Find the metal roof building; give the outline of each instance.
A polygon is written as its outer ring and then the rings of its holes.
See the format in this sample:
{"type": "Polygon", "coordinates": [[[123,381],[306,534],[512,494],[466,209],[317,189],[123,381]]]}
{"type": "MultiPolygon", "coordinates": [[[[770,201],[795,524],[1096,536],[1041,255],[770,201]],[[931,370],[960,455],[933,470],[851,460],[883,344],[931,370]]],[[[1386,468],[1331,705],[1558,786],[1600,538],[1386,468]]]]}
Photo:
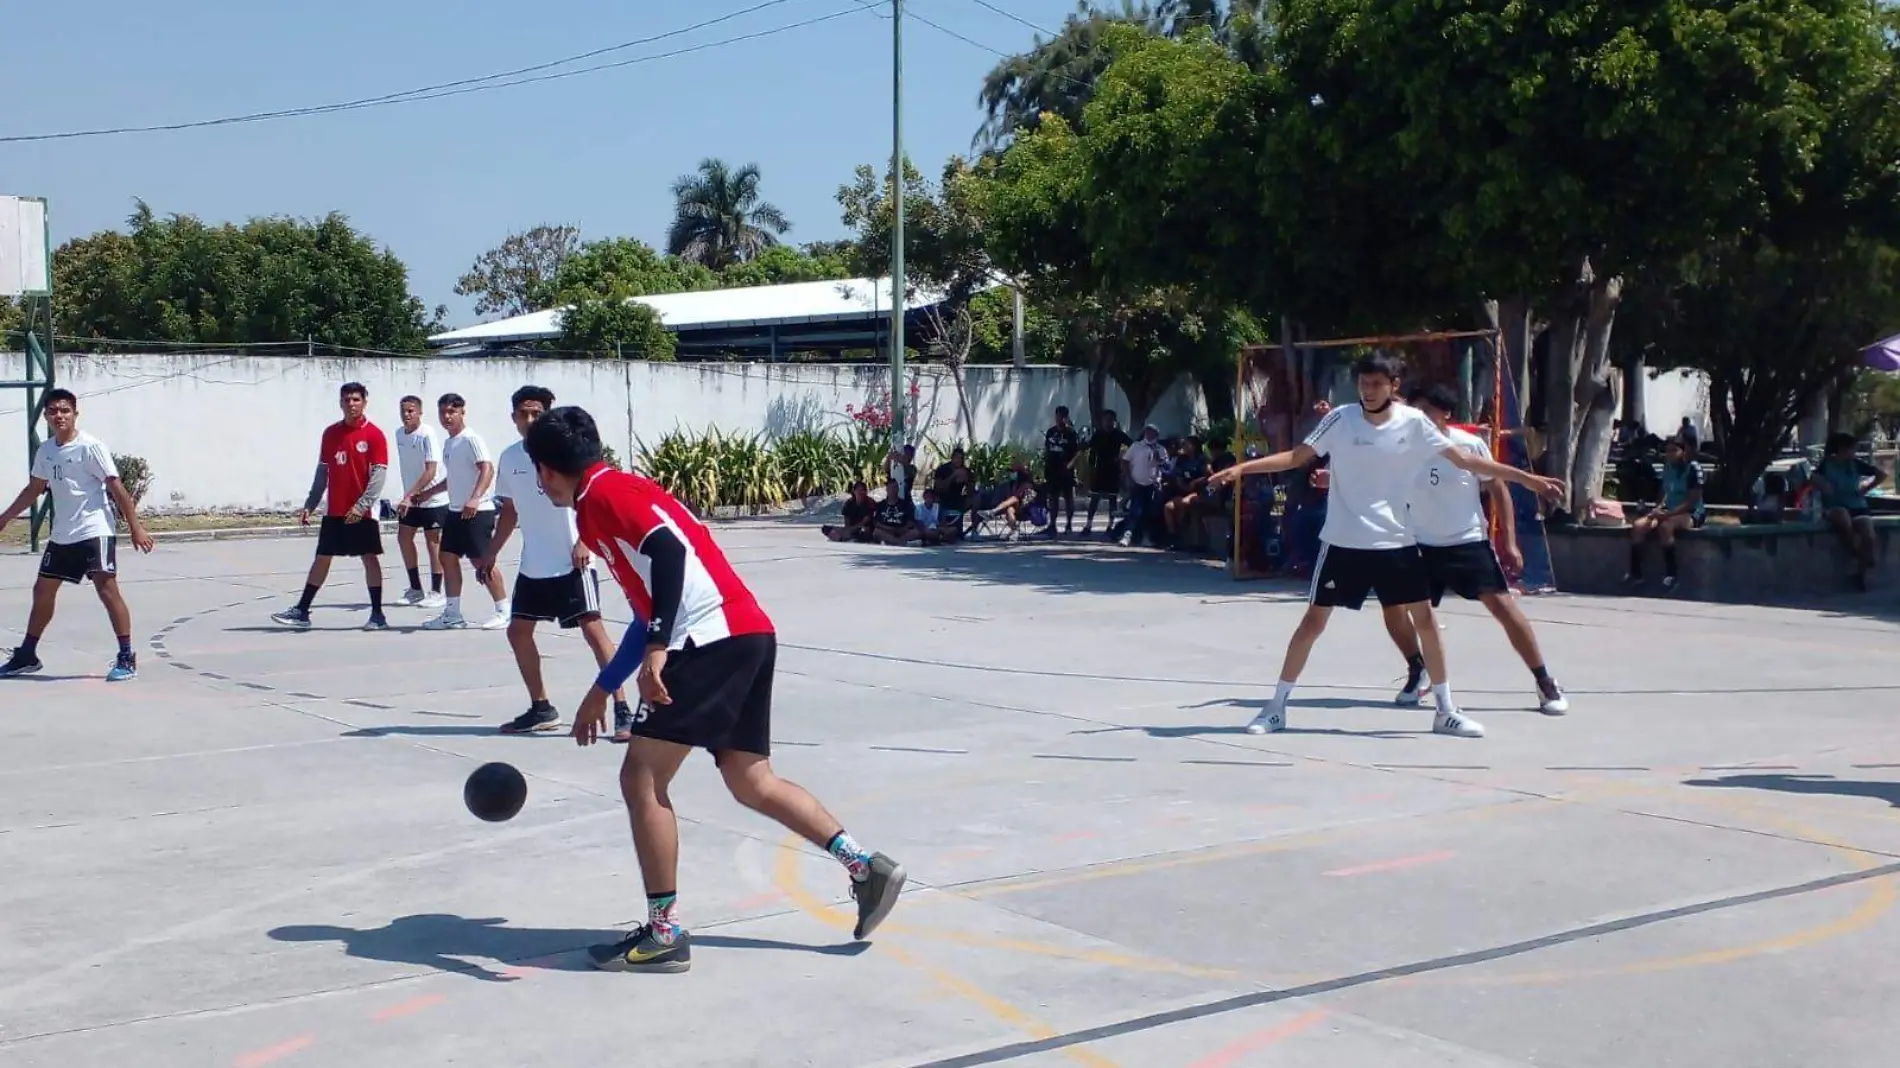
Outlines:
{"type": "MultiPolygon", "coordinates": [[[[888,345],[891,302],[891,282],[886,278],[808,282],[783,285],[672,293],[631,298],[654,309],[664,327],[674,335],[679,356],[741,355],[776,359],[786,352],[874,349],[888,345]]],[[[472,355],[532,342],[553,340],[560,336],[560,318],[566,308],[554,308],[434,335],[427,344],[449,355],[472,355]]],[[[921,327],[921,312],[941,300],[941,295],[915,291],[905,314],[907,337],[921,327]]]]}

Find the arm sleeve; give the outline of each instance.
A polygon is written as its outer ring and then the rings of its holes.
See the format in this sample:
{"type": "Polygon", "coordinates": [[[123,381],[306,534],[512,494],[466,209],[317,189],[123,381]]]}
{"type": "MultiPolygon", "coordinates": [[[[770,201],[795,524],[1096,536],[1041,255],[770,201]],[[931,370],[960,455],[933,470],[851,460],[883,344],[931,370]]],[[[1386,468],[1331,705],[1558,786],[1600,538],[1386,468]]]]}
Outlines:
{"type": "Polygon", "coordinates": [[[320,462],[316,467],[312,482],[303,507],[308,511],[314,511],[321,502],[328,483],[327,473],[328,469],[327,464],[320,462]]]}
{"type": "Polygon", "coordinates": [[[355,509],[367,516],[372,515],[376,504],[380,500],[386,480],[387,468],[386,464],[373,464],[370,468],[366,487],[364,492],[355,503],[355,509]]]}
{"type": "Polygon", "coordinates": [[[606,693],[611,694],[621,689],[637,670],[645,654],[646,644],[642,639],[645,626],[636,616],[616,650],[614,655],[597,675],[596,686],[606,693]]]}
{"type": "Polygon", "coordinates": [[[687,550],[670,528],[660,526],[653,529],[641,543],[640,552],[650,560],[649,591],[652,611],[647,627],[646,646],[665,645],[670,646],[683,592],[687,558],[687,550]]]}

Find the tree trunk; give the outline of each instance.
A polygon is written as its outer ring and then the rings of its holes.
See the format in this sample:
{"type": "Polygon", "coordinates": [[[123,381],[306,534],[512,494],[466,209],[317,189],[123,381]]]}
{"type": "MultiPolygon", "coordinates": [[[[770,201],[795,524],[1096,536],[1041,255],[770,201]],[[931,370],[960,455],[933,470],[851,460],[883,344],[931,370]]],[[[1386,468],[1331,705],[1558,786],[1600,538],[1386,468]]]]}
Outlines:
{"type": "Polygon", "coordinates": [[[1647,372],[1646,361],[1639,355],[1631,358],[1623,370],[1624,387],[1621,419],[1625,425],[1633,430],[1646,427],[1647,372]]]}
{"type": "Polygon", "coordinates": [[[1574,401],[1582,346],[1585,334],[1583,308],[1571,307],[1563,310],[1555,317],[1551,328],[1543,373],[1544,429],[1545,448],[1540,470],[1555,477],[1568,477],[1575,439],[1574,401]]]}
{"type": "MultiPolygon", "coordinates": [[[[1500,371],[1511,376],[1509,394],[1516,398],[1515,425],[1521,426],[1527,424],[1530,389],[1530,356],[1532,347],[1531,302],[1527,297],[1517,296],[1498,301],[1486,301],[1483,308],[1486,319],[1492,327],[1501,331],[1500,371]]],[[[1503,413],[1494,413],[1493,418],[1499,420],[1498,426],[1513,425],[1513,420],[1506,419],[1503,413]]]]}
{"type": "Polygon", "coordinates": [[[1577,375],[1574,389],[1576,435],[1568,477],[1568,503],[1572,515],[1587,514],[1590,502],[1601,495],[1603,478],[1613,436],[1612,428],[1618,409],[1609,344],[1622,289],[1621,278],[1611,277],[1591,287],[1582,348],[1583,365],[1577,375]]]}

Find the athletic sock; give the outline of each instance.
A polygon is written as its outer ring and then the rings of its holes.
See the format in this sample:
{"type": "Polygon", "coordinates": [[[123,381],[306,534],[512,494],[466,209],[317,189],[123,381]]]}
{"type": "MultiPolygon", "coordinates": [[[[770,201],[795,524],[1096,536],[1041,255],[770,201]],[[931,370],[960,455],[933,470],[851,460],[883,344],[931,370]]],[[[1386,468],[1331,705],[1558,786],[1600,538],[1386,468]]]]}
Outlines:
{"type": "Polygon", "coordinates": [[[411,567],[407,569],[407,575],[409,582],[409,589],[421,592],[421,580],[419,567],[411,567]]]}
{"type": "Polygon", "coordinates": [[[1676,548],[1672,545],[1662,549],[1666,577],[1675,577],[1677,573],[1677,567],[1676,548]]]}
{"type": "Polygon", "coordinates": [[[1278,681],[1274,697],[1275,703],[1284,706],[1291,694],[1296,684],[1296,682],[1282,679],[1278,681]]]}
{"type": "Polygon", "coordinates": [[[1550,676],[1545,665],[1541,664],[1531,669],[1535,681],[1542,685],[1550,680],[1550,676]]]}
{"type": "Polygon", "coordinates": [[[1451,693],[1449,684],[1445,682],[1437,682],[1432,687],[1432,692],[1439,714],[1448,715],[1457,711],[1451,693]]]}
{"type": "Polygon", "coordinates": [[[17,650],[24,657],[30,657],[35,656],[38,643],[40,639],[38,635],[27,634],[23,639],[17,650]]]}
{"type": "Polygon", "coordinates": [[[840,830],[828,843],[826,847],[827,851],[845,866],[853,881],[861,882],[869,877],[871,864],[871,855],[865,850],[844,830],[840,830]]]}
{"type": "Polygon", "coordinates": [[[459,595],[446,598],[446,614],[452,616],[459,616],[461,612],[460,601],[459,595]]]}
{"type": "Polygon", "coordinates": [[[1426,664],[1422,653],[1416,653],[1407,657],[1407,689],[1414,689],[1426,674],[1426,664]]]}
{"type": "Polygon", "coordinates": [[[383,588],[380,584],[368,587],[372,613],[381,613],[383,602],[383,588]]]}
{"type": "Polygon", "coordinates": [[[660,893],[647,895],[648,905],[649,926],[654,939],[662,944],[672,944],[677,938],[681,929],[678,920],[677,891],[667,891],[660,893]]]}
{"type": "Polygon", "coordinates": [[[440,593],[442,588],[442,575],[434,572],[431,576],[431,592],[436,593],[440,593]]]}
{"type": "Polygon", "coordinates": [[[130,635],[117,635],[119,646],[119,656],[123,658],[130,659],[134,657],[132,645],[132,640],[130,635]]]}
{"type": "Polygon", "coordinates": [[[511,613],[509,603],[506,599],[494,601],[494,608],[497,615],[502,616],[509,616],[511,613]]]}
{"type": "Polygon", "coordinates": [[[299,609],[307,612],[311,606],[319,590],[318,586],[306,584],[304,588],[302,596],[297,606],[299,609]]]}

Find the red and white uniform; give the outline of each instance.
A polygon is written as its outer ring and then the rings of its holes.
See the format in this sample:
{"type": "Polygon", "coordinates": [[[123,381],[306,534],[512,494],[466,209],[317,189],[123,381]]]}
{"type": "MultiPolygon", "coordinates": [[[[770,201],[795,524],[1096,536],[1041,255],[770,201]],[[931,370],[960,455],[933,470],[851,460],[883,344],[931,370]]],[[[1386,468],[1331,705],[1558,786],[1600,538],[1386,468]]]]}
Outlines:
{"type": "Polygon", "coordinates": [[[327,516],[345,517],[369,488],[372,467],[388,465],[388,443],[384,433],[367,419],[354,427],[344,420],[332,424],[323,431],[321,442],[322,461],[327,468],[327,516]]]}
{"type": "Polygon", "coordinates": [[[687,557],[680,602],[668,649],[679,650],[689,641],[700,647],[732,636],[775,633],[773,624],[717,546],[707,528],[685,506],[654,481],[640,475],[618,471],[601,462],[584,474],[574,507],[582,543],[604,561],[642,619],[652,619],[651,560],[642,551],[648,535],[665,528],[686,547],[687,557]]]}

